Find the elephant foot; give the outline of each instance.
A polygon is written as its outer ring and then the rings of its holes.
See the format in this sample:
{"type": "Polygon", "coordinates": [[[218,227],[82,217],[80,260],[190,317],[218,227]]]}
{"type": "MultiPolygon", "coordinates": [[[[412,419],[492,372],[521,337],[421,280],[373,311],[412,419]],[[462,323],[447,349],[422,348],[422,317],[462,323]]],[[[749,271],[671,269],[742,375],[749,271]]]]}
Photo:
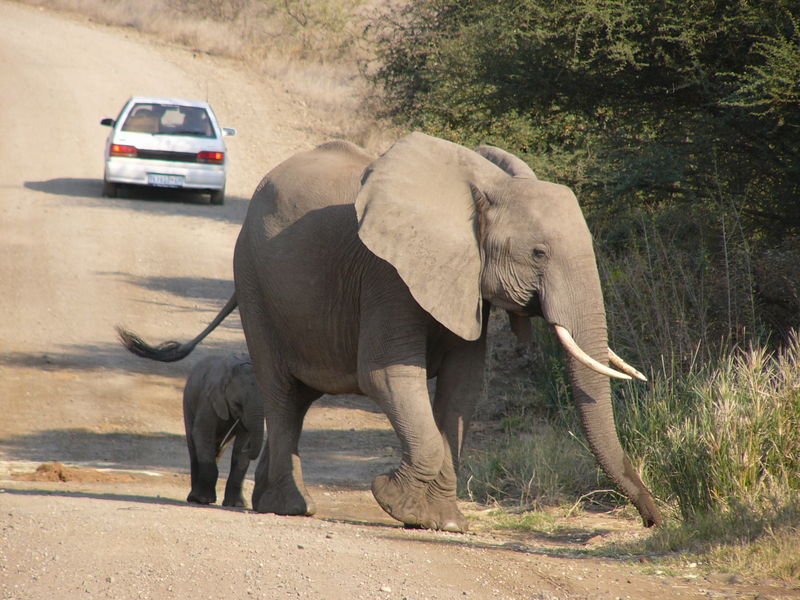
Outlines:
{"type": "Polygon", "coordinates": [[[253,509],[257,512],[284,515],[312,516],[316,511],[315,503],[306,490],[301,491],[293,482],[288,484],[269,484],[257,499],[253,498],[253,509]]]}
{"type": "Polygon", "coordinates": [[[216,502],[216,493],[212,491],[213,492],[197,492],[193,489],[189,494],[187,498],[187,502],[195,504],[207,505],[216,502]]]}
{"type": "Polygon", "coordinates": [[[467,519],[458,509],[454,492],[445,491],[436,481],[426,482],[419,481],[397,470],[391,473],[380,475],[372,481],[372,494],[383,510],[409,528],[421,528],[454,532],[463,532],[467,530],[467,519]]]}
{"type": "Polygon", "coordinates": [[[238,495],[232,495],[230,496],[226,495],[222,502],[222,506],[231,507],[239,507],[243,508],[246,506],[245,501],[243,496],[240,492],[238,495]]]}

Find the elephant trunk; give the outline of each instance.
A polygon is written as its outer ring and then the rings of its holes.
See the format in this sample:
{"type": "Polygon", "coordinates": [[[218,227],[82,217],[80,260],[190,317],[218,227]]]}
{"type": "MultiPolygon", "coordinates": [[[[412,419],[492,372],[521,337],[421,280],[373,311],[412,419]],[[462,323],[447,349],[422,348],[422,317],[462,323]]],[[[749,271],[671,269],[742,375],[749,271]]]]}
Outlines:
{"type": "Polygon", "coordinates": [[[255,460],[259,455],[263,444],[265,429],[265,421],[264,404],[260,396],[246,403],[243,409],[242,421],[249,434],[248,445],[249,443],[248,455],[251,460],[255,460]]]}
{"type": "Polygon", "coordinates": [[[241,411],[243,424],[249,435],[248,442],[249,446],[248,453],[250,459],[255,460],[259,456],[263,443],[265,432],[265,404],[261,390],[256,378],[252,362],[248,361],[241,366],[247,376],[247,391],[242,393],[242,406],[241,411]]]}
{"type": "MultiPolygon", "coordinates": [[[[650,492],[643,483],[624,451],[617,435],[611,401],[610,381],[607,376],[600,374],[576,360],[568,353],[568,363],[570,382],[585,436],[592,452],[603,470],[637,508],[646,527],[661,524],[661,517],[650,492]]],[[[573,328],[573,337],[582,350],[599,362],[605,364],[608,359],[607,329],[604,310],[600,310],[591,315],[583,315],[580,321],[581,325],[573,328]]]]}

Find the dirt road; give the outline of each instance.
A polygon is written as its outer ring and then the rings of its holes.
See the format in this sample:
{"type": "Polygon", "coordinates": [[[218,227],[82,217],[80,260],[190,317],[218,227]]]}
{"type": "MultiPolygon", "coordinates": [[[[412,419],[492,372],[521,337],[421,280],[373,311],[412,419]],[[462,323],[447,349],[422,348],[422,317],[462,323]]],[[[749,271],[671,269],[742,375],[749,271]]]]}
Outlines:
{"type": "Polygon", "coordinates": [[[302,106],[286,94],[279,82],[255,78],[241,66],[184,49],[161,45],[127,30],[109,28],[0,0],[0,435],[0,593],[4,599],[102,598],[310,598],[314,599],[609,598],[791,597],[791,592],[697,577],[691,567],[673,576],[646,574],[638,564],[588,558],[583,551],[616,535],[645,535],[634,522],[610,518],[589,523],[575,518],[570,535],[505,537],[487,533],[460,535],[405,531],[380,511],[367,490],[371,478],[397,462],[397,443],[385,419],[362,397],[325,398],[311,409],[302,442],[306,476],[319,507],[317,518],[292,518],[186,505],[188,462],[183,436],[180,395],[187,372],[196,361],[212,352],[245,350],[238,319],[232,317],[185,362],[165,365],[141,360],[123,351],[115,340],[114,324],[126,324],[150,340],[189,339],[203,327],[231,293],[231,250],[250,195],[265,172],[288,155],[324,141],[306,129],[302,106]],[[224,125],[239,129],[228,141],[233,164],[225,206],[208,206],[201,197],[151,194],[112,200],[101,198],[103,117],[114,116],[126,98],[135,93],[209,99],[224,125]],[[64,464],[36,474],[37,466],[54,461],[64,464]]]}

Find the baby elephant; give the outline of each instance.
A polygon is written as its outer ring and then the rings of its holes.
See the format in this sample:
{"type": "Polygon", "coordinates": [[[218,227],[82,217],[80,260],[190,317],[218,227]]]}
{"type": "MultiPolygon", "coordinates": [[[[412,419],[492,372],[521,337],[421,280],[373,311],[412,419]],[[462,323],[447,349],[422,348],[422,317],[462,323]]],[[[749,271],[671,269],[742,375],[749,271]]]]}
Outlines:
{"type": "Polygon", "coordinates": [[[205,358],[192,369],[184,389],[183,402],[186,436],[191,465],[191,491],[187,498],[189,503],[208,504],[216,502],[216,484],[218,477],[217,461],[229,442],[234,439],[230,472],[226,486],[223,506],[245,507],[242,484],[251,460],[257,458],[261,448],[264,435],[264,412],[263,403],[249,359],[234,355],[218,355],[205,358]]]}

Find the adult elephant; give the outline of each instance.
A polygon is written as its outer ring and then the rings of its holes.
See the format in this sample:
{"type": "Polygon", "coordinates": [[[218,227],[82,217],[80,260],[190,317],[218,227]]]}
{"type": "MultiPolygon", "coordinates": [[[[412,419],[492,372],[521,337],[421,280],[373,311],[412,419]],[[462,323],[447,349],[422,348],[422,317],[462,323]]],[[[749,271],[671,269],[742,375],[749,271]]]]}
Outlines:
{"type": "Polygon", "coordinates": [[[466,431],[483,383],[487,323],[490,304],[508,311],[515,332],[529,332],[529,316],[540,316],[553,325],[567,352],[572,390],[589,446],[605,472],[637,507],[646,526],[660,523],[659,509],[619,444],[612,413],[609,376],[631,377],[607,366],[609,357],[621,370],[642,377],[609,351],[604,306],[590,233],[573,193],[566,187],[538,180],[521,160],[494,147],[480,147],[476,151],[415,132],[400,140],[377,159],[351,143],[333,142],[293,156],[272,170],[257,187],[235,247],[234,261],[235,294],[206,330],[186,345],[170,342],[155,349],[126,331],[121,334],[129,350],[149,358],[174,361],[183,357],[238,304],[249,351],[264,398],[269,435],[268,446],[257,467],[253,506],[257,511],[284,514],[312,514],[315,508],[303,482],[298,442],[306,409],[323,393],[361,393],[371,396],[386,413],[401,442],[402,459],[398,468],[373,480],[372,494],[387,513],[410,526],[463,532],[467,523],[456,504],[456,474],[466,431]],[[425,380],[437,377],[435,396],[431,402],[425,380]]]}

